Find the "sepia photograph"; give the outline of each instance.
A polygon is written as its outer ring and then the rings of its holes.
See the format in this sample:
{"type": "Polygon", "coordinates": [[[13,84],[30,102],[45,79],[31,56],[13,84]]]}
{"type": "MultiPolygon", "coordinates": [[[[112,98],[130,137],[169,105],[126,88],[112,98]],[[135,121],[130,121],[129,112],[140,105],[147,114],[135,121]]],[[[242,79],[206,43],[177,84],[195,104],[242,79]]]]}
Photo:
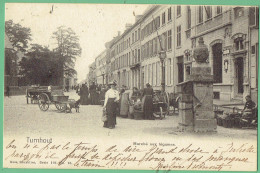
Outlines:
{"type": "Polygon", "coordinates": [[[5,3],[4,60],[3,137],[3,168],[68,169],[105,169],[171,171],[177,170],[196,171],[257,171],[258,103],[259,14],[259,6],[210,5],[140,4],[43,3],[5,3]]]}

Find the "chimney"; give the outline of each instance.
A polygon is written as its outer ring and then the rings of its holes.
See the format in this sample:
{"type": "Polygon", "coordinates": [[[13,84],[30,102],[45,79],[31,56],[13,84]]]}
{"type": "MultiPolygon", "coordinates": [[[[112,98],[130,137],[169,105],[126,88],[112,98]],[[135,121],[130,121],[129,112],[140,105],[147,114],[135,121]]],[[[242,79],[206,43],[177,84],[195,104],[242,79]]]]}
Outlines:
{"type": "Polygon", "coordinates": [[[118,36],[122,35],[121,34],[120,30],[119,32],[118,30],[118,36]]]}
{"type": "Polygon", "coordinates": [[[127,31],[130,27],[131,29],[132,24],[128,23],[126,23],[125,28],[127,31]]]}
{"type": "Polygon", "coordinates": [[[136,15],[135,18],[135,22],[136,22],[143,16],[141,15],[136,15]]]}

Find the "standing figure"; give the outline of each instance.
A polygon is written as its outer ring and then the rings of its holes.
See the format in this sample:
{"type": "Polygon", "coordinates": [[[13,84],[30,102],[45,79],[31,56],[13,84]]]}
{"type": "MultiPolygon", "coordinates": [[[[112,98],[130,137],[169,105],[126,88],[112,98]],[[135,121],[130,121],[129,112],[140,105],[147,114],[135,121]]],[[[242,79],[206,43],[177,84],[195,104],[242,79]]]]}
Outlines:
{"type": "Polygon", "coordinates": [[[90,98],[90,102],[93,106],[96,102],[95,100],[97,99],[95,98],[96,96],[96,86],[94,81],[90,87],[89,86],[90,98]]]}
{"type": "Polygon", "coordinates": [[[149,83],[147,83],[146,86],[146,88],[144,88],[143,95],[143,107],[144,115],[144,119],[154,120],[153,113],[153,90],[149,83]]]}
{"type": "Polygon", "coordinates": [[[88,97],[89,93],[88,88],[86,84],[83,84],[80,90],[80,99],[81,105],[87,105],[88,103],[88,97]]]}
{"type": "Polygon", "coordinates": [[[104,127],[112,129],[115,128],[116,122],[116,112],[117,104],[119,100],[119,92],[115,89],[116,83],[112,82],[113,83],[109,83],[109,84],[111,88],[106,92],[105,96],[105,100],[104,104],[103,109],[106,109],[107,116],[107,120],[108,121],[104,122],[104,127]]]}

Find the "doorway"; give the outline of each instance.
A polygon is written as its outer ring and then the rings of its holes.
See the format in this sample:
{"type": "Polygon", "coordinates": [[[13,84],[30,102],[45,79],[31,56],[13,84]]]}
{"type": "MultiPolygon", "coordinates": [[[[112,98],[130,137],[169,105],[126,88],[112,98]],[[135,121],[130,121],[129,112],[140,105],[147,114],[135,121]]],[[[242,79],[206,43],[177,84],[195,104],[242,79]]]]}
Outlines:
{"type": "Polygon", "coordinates": [[[214,83],[222,83],[222,43],[217,43],[212,46],[213,58],[213,75],[214,83]]]}
{"type": "Polygon", "coordinates": [[[243,85],[244,79],[243,75],[244,71],[244,62],[242,57],[240,57],[236,59],[236,72],[237,76],[236,74],[237,80],[237,92],[238,94],[242,94],[243,92],[243,85]]]}
{"type": "Polygon", "coordinates": [[[179,56],[181,57],[178,57],[178,63],[177,61],[178,71],[178,83],[180,83],[184,81],[184,61],[183,56],[179,56]]]}

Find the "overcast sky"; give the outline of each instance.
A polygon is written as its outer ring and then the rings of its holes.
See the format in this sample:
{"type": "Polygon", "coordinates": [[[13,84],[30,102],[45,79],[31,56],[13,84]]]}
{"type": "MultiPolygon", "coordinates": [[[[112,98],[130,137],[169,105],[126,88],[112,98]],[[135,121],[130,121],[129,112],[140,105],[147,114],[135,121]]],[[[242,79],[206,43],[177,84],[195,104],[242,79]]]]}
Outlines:
{"type": "Polygon", "coordinates": [[[125,23],[134,23],[135,19],[133,12],[137,15],[142,14],[148,6],[146,5],[140,5],[106,4],[57,4],[23,3],[6,3],[6,10],[5,14],[6,20],[12,20],[16,23],[19,23],[23,26],[31,28],[32,35],[32,39],[31,43],[35,43],[46,46],[52,49],[54,41],[51,38],[53,32],[56,31],[59,26],[63,25],[72,28],[80,38],[80,44],[82,48],[82,55],[77,59],[75,68],[78,73],[78,82],[79,82],[86,78],[86,74],[88,73],[88,65],[92,63],[97,55],[105,49],[105,42],[110,41],[113,37],[117,35],[117,31],[121,31],[121,34],[125,29],[125,23]],[[51,14],[50,12],[53,5],[53,11],[51,14]]]}

